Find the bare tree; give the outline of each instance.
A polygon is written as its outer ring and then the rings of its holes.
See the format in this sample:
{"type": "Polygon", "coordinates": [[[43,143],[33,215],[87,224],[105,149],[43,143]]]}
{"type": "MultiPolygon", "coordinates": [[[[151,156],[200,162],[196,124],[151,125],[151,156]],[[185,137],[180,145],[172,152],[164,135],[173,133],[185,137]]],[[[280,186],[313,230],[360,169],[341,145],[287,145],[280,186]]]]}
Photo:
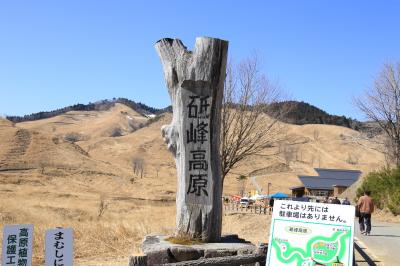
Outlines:
{"type": "Polygon", "coordinates": [[[155,166],[156,173],[156,177],[158,180],[159,175],[159,171],[160,171],[162,167],[163,166],[159,164],[155,166]]]}
{"type": "Polygon", "coordinates": [[[322,163],[322,159],[320,151],[318,151],[318,167],[321,168],[322,163]]]}
{"type": "Polygon", "coordinates": [[[298,151],[298,147],[295,146],[290,144],[286,144],[283,149],[282,151],[284,159],[285,159],[285,164],[289,166],[291,162],[296,161],[298,160],[297,155],[298,151]]]}
{"type": "Polygon", "coordinates": [[[376,123],[384,132],[387,138],[385,151],[392,159],[396,166],[400,166],[400,62],[395,63],[389,63],[385,64],[377,78],[376,78],[372,87],[364,92],[364,95],[354,100],[355,104],[364,114],[369,119],[376,123]]]}
{"type": "Polygon", "coordinates": [[[319,139],[319,134],[320,136],[319,131],[318,129],[314,129],[313,134],[314,141],[318,141],[319,139]]]}
{"type": "Polygon", "coordinates": [[[358,156],[356,154],[352,153],[348,153],[348,158],[347,156],[346,162],[349,164],[355,165],[358,164],[359,160],[358,156]]]}
{"type": "Polygon", "coordinates": [[[221,119],[221,166],[223,182],[228,173],[232,169],[241,161],[257,153],[279,141],[282,136],[282,127],[278,125],[277,120],[281,111],[273,111],[267,107],[272,103],[278,102],[281,97],[281,92],[278,86],[272,84],[260,71],[259,58],[256,56],[243,61],[238,65],[229,64],[227,68],[227,74],[225,85],[222,114],[221,119]]]}
{"type": "Polygon", "coordinates": [[[132,165],[133,171],[136,176],[140,176],[140,178],[143,178],[145,166],[144,160],[141,158],[134,158],[132,161],[132,165]]]}
{"type": "Polygon", "coordinates": [[[106,198],[105,195],[100,195],[100,200],[98,210],[98,218],[101,218],[106,210],[109,204],[109,203],[106,202],[106,198]]]}
{"type": "Polygon", "coordinates": [[[236,179],[239,183],[239,193],[241,197],[243,197],[245,192],[246,187],[247,177],[243,175],[241,175],[236,178],[236,179]]]}
{"type": "Polygon", "coordinates": [[[313,167],[314,165],[314,159],[315,161],[314,153],[311,153],[310,166],[313,167]]]}

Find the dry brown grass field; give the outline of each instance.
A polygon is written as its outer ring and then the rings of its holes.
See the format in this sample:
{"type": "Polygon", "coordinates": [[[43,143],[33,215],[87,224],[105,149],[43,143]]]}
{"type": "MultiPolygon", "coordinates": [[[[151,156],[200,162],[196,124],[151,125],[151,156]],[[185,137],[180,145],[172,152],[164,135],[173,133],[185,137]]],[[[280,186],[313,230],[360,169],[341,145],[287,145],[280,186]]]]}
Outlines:
{"type": "MultiPolygon", "coordinates": [[[[34,265],[43,265],[45,228],[73,227],[75,235],[75,265],[126,265],[130,253],[139,252],[139,244],[145,235],[151,233],[171,234],[175,225],[175,208],[176,174],[174,161],[163,142],[160,132],[161,125],[169,123],[172,115],[164,114],[147,125],[148,119],[121,103],[107,111],[71,112],[55,117],[36,121],[13,124],[0,118],[0,230],[5,224],[24,223],[34,223],[34,265]],[[143,175],[134,174],[132,167],[132,160],[141,160],[143,167],[143,175]],[[72,137],[75,142],[66,141],[72,137]]],[[[266,192],[267,183],[272,183],[271,192],[290,192],[289,187],[298,184],[297,174],[315,174],[313,167],[359,169],[366,173],[381,166],[385,157],[374,148],[374,142],[361,138],[360,133],[343,127],[323,125],[309,125],[301,126],[281,124],[287,137],[287,143],[278,143],[241,163],[225,180],[224,195],[238,193],[239,185],[235,178],[240,174],[257,176],[257,180],[266,192]],[[291,156],[284,155],[289,148],[291,156]]],[[[223,226],[224,233],[235,233],[255,243],[267,241],[269,229],[269,216],[249,213],[228,213],[224,215],[223,226]]],[[[255,189],[249,179],[245,187],[249,191],[255,189]]]]}

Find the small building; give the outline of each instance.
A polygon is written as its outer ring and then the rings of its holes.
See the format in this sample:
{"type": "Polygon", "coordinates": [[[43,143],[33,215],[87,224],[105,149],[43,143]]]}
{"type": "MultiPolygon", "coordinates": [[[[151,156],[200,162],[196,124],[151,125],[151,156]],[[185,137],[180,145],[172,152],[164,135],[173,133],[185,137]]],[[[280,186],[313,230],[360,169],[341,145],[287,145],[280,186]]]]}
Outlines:
{"type": "Polygon", "coordinates": [[[302,185],[300,186],[291,187],[293,197],[312,196],[322,197],[331,196],[337,196],[344,192],[346,189],[358,180],[362,172],[358,170],[332,169],[315,168],[315,171],[319,174],[316,176],[297,176],[302,183],[302,185]]]}

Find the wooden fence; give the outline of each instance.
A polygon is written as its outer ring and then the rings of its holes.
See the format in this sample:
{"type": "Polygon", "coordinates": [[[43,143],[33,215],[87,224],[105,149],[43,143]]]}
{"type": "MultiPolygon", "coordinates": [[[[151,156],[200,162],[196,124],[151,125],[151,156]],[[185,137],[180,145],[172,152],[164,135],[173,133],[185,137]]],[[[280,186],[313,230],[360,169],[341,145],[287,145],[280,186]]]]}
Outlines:
{"type": "Polygon", "coordinates": [[[258,205],[253,205],[245,206],[237,203],[231,202],[229,203],[224,203],[224,211],[227,212],[245,212],[249,213],[262,214],[267,215],[272,213],[272,208],[268,206],[258,205]]]}

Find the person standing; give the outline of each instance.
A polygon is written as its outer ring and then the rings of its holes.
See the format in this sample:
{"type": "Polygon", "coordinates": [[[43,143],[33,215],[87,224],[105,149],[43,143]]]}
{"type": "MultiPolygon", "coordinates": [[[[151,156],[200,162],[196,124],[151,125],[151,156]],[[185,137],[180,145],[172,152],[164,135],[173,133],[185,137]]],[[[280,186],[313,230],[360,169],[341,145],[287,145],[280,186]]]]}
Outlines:
{"type": "Polygon", "coordinates": [[[350,205],[350,202],[347,197],[343,200],[342,205],[350,205]]]}
{"type": "Polygon", "coordinates": [[[371,214],[373,213],[374,209],[374,205],[371,197],[370,196],[370,191],[365,191],[363,196],[360,197],[358,201],[357,206],[359,208],[360,214],[359,221],[361,234],[370,235],[371,227],[371,214]]]}
{"type": "Polygon", "coordinates": [[[269,213],[270,215],[272,210],[273,211],[274,202],[274,198],[271,197],[269,201],[269,213]]]}
{"type": "Polygon", "coordinates": [[[332,202],[330,203],[335,204],[341,204],[340,200],[336,197],[332,200],[332,202]]]}
{"type": "Polygon", "coordinates": [[[327,203],[327,204],[331,202],[329,202],[329,198],[327,195],[324,200],[323,199],[322,203],[327,203]]]}

